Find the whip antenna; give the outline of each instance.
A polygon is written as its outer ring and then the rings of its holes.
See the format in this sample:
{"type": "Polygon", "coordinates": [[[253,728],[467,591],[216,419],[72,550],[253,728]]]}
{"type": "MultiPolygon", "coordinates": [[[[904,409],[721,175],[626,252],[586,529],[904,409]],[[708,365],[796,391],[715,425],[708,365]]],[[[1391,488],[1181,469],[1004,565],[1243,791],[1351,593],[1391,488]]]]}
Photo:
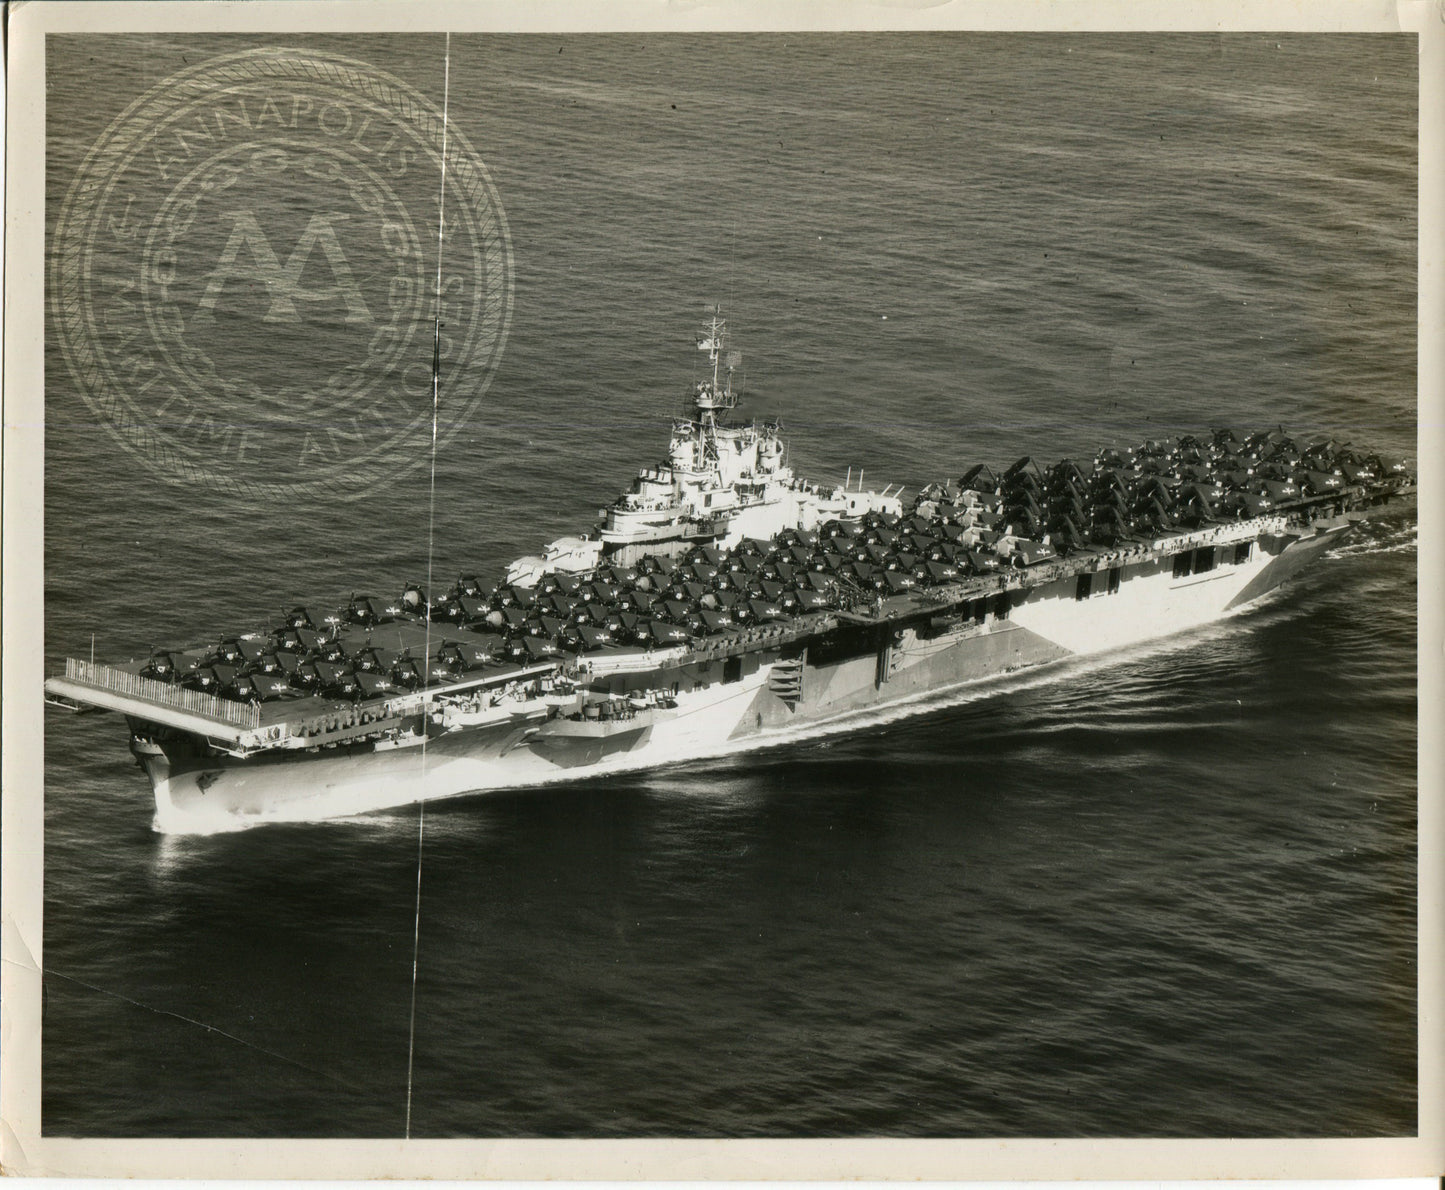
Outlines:
{"type": "Polygon", "coordinates": [[[431,657],[432,589],[436,464],[438,435],[442,268],[445,221],[445,192],[448,137],[450,32],[446,34],[444,60],[444,91],[440,180],[432,374],[432,409],[428,519],[426,583],[423,598],[425,615],[424,636],[421,761],[423,782],[422,797],[418,800],[417,865],[408,1047],[405,1138],[410,1139],[412,1110],[423,843],[424,839],[426,748],[430,714],[425,692],[431,677],[431,657]]]}

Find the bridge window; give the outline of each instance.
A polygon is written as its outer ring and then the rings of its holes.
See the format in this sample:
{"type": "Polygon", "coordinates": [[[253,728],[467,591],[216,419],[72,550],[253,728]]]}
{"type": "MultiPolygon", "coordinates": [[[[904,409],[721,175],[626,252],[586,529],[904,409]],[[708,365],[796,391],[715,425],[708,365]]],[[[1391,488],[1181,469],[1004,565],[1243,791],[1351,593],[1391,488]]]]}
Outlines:
{"type": "Polygon", "coordinates": [[[1116,567],[1110,570],[1108,576],[1107,591],[1110,596],[1118,593],[1120,589],[1122,568],[1116,567]]]}
{"type": "Polygon", "coordinates": [[[1086,572],[1078,575],[1077,579],[1075,599],[1080,601],[1087,600],[1090,596],[1092,592],[1092,581],[1093,577],[1092,573],[1086,572]]]}

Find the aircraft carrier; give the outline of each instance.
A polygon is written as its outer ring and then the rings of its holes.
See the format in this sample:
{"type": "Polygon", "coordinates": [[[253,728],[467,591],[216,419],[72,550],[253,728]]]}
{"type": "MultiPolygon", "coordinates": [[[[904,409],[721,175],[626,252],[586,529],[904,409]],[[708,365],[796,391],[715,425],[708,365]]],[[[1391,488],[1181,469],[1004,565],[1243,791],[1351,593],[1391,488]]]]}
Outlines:
{"type": "Polygon", "coordinates": [[[1092,457],[1042,464],[1026,457],[996,471],[980,464],[907,497],[901,488],[809,482],[792,473],[777,423],[738,420],[724,321],[715,315],[699,337],[710,371],[688,394],[688,415],[673,420],[667,456],[642,470],[592,529],[514,562],[495,584],[465,574],[444,592],[412,585],[394,597],[353,596],[339,608],[292,607],[272,626],[118,665],[71,658],[44,686],[50,703],[124,715],[132,751],[154,786],[157,830],[204,834],[267,822],[349,816],[425,800],[656,765],[774,741],[802,729],[1021,669],[1165,636],[1218,618],[1276,588],[1380,507],[1413,494],[1415,480],[1405,463],[1332,440],[1297,442],[1278,427],[1239,435],[1227,429],[1100,450],[1092,457]]]}

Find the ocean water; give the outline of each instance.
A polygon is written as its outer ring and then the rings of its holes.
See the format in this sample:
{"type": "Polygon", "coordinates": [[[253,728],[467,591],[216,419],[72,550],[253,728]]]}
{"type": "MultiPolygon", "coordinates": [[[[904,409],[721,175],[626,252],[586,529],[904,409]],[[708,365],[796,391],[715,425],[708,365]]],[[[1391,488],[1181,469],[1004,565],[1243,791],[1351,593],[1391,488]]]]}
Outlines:
{"type": "MultiPolygon", "coordinates": [[[[1416,555],[1409,511],[1370,527],[1295,584],[1227,621],[1153,646],[1026,675],[757,753],[430,807],[423,858],[412,1116],[413,1136],[1384,1136],[1416,1131],[1416,555]]],[[[780,414],[801,474],[917,486],[981,461],[1048,460],[1150,435],[1279,425],[1411,455],[1415,441],[1416,43],[1404,36],[964,35],[453,37],[448,118],[487,168],[506,218],[513,290],[505,344],[488,387],[443,361],[443,406],[474,385],[467,414],[449,419],[436,466],[433,573],[497,575],[509,559],[580,527],[655,456],[700,362],[691,338],[710,304],[725,305],[749,411],[780,414]]],[[[43,1131],[76,1136],[399,1136],[405,1127],[417,811],[204,838],[165,837],[152,830],[150,793],[113,715],[47,717],[43,1131]]],[[[263,625],[286,606],[398,591],[429,565],[425,444],[359,493],[271,493],[168,483],[166,465],[125,447],[85,401],[52,306],[47,330],[45,647],[50,671],[93,647],[102,661],[263,625]]],[[[47,98],[49,235],[91,145],[149,87],[256,40],[109,36],[51,39],[47,98]]],[[[268,388],[235,418],[268,428],[271,466],[295,448],[276,401],[308,408],[310,378],[348,366],[347,326],[325,301],[267,323],[268,291],[233,283],[214,294],[213,357],[251,363],[268,388]]],[[[367,62],[442,104],[442,38],[294,37],[285,46],[367,62]]],[[[171,274],[150,273],[191,320],[238,224],[219,205],[190,227],[171,274]]],[[[257,218],[282,264],[316,212],[345,214],[324,185],[279,179],[257,218]]],[[[391,181],[429,252],[434,177],[419,167],[391,181]]],[[[376,305],[390,267],[382,246],[342,238],[353,278],[376,305]]],[[[406,352],[430,366],[430,324],[421,318],[402,335],[406,352]]],[[[428,398],[398,388],[397,426],[428,398]]],[[[102,279],[117,237],[86,264],[102,279]]]]}

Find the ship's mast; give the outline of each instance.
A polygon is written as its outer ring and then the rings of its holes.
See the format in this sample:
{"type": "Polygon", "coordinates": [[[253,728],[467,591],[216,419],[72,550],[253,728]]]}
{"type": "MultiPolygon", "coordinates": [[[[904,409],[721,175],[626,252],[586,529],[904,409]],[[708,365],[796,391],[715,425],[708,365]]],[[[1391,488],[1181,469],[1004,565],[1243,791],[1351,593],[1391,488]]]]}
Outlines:
{"type": "Polygon", "coordinates": [[[720,308],[715,308],[711,318],[704,328],[703,337],[698,343],[699,349],[707,351],[712,368],[712,378],[698,383],[694,396],[698,425],[698,433],[706,460],[716,460],[718,456],[716,440],[717,412],[733,408],[736,402],[731,387],[731,365],[724,378],[722,361],[726,331],[726,321],[720,317],[720,308]]]}

